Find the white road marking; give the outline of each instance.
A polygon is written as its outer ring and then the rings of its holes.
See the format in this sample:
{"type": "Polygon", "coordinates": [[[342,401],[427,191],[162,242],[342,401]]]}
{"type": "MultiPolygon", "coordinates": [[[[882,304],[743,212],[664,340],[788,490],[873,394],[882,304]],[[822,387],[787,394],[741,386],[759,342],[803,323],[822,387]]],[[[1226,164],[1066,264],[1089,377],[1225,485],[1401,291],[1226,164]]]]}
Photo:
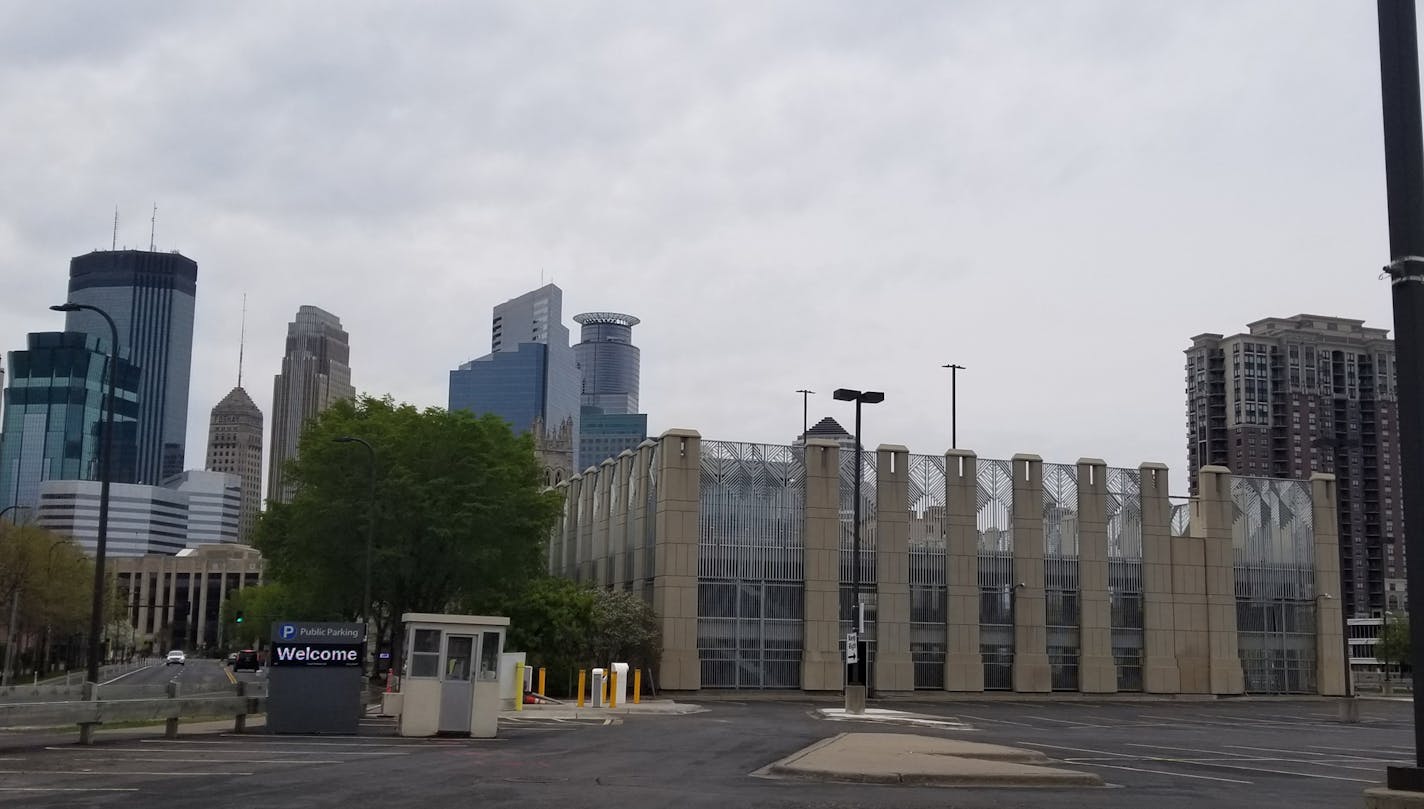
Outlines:
{"type": "MultiPolygon", "coordinates": [[[[1155,774],[1186,778],[1217,781],[1229,783],[1250,785],[1255,782],[1211,776],[1156,770],[1090,762],[1085,761],[1083,765],[1155,774]]],[[[1067,763],[1078,763],[1079,759],[1069,759],[1067,763]]]]}
{"type": "Polygon", "coordinates": [[[167,758],[125,757],[121,759],[105,758],[79,758],[73,760],[88,761],[154,762],[245,764],[325,764],[352,763],[349,759],[316,760],[308,759],[295,760],[289,759],[232,759],[224,758],[220,759],[204,758],[167,758]]]}
{"type": "MultiPolygon", "coordinates": [[[[217,755],[228,753],[259,753],[263,752],[278,753],[285,755],[328,755],[351,756],[395,756],[404,754],[389,752],[358,752],[338,751],[292,750],[264,751],[260,749],[231,747],[222,751],[212,750],[212,754],[217,755]]],[[[115,748],[106,747],[105,750],[111,752],[131,752],[154,753],[162,752],[163,748],[115,748]]],[[[70,752],[91,752],[83,748],[69,747],[47,747],[46,750],[70,752]]],[[[188,754],[207,753],[209,750],[199,750],[168,748],[172,752],[180,754],[188,754]]]]}
{"type": "Polygon", "coordinates": [[[1300,763],[1321,763],[1342,768],[1377,771],[1379,767],[1348,767],[1342,764],[1328,763],[1332,760],[1339,760],[1343,759],[1358,762],[1403,763],[1396,760],[1336,753],[1315,752],[1307,750],[1295,750],[1237,745],[1222,745],[1228,748],[1250,750],[1261,752],[1277,752],[1301,755],[1321,756],[1321,759],[1310,759],[1304,760],[1300,763]]]}
{"type": "Polygon", "coordinates": [[[1111,727],[1106,725],[1094,724],[1080,722],[1068,720],[1064,720],[1038,716],[1027,716],[1027,718],[1040,720],[1042,721],[1057,722],[1070,725],[1094,728],[1100,728],[1111,727]]]}
{"type": "Polygon", "coordinates": [[[995,719],[960,713],[958,716],[985,722],[989,722],[1016,726],[1025,727],[1035,727],[1028,723],[1015,722],[1007,720],[995,719]]]}
{"type": "Polygon", "coordinates": [[[233,741],[170,739],[141,739],[139,742],[164,745],[205,745],[225,747],[233,747],[246,742],[253,746],[268,747],[333,747],[382,748],[417,748],[433,746],[457,746],[466,741],[477,741],[473,739],[462,739],[458,741],[373,743],[308,741],[269,741],[261,740],[249,734],[233,734],[233,741]]]}
{"type": "MultiPolygon", "coordinates": [[[[1174,759],[1148,756],[1136,756],[1108,751],[1096,750],[1033,742],[1020,741],[1016,743],[1024,746],[1092,753],[1112,757],[1108,760],[1138,760],[1143,759],[1165,763],[1181,763],[1174,759]]],[[[1228,782],[1228,783],[1251,784],[1255,782],[1220,777],[1171,772],[1089,762],[1083,759],[1088,766],[1100,766],[1133,771],[1146,772],[1179,777],[1228,782]]],[[[1064,759],[1070,763],[1079,759],[1064,759]]]]}
{"type": "MultiPolygon", "coordinates": [[[[1276,774],[1301,777],[1356,782],[1361,783],[1377,783],[1378,779],[1360,779],[1314,773],[1306,773],[1268,769],[1258,766],[1249,766],[1233,765],[1218,761],[1207,763],[1184,760],[1184,763],[1194,763],[1198,766],[1207,766],[1241,770],[1252,772],[1266,772],[1276,774]]],[[[1213,750],[1133,743],[1126,743],[1127,746],[1178,751],[1206,753],[1212,755],[1221,755],[1223,751],[1213,750]]],[[[1302,763],[1281,759],[1256,759],[1260,761],[1278,761],[1282,763],[1302,763]]]]}
{"type": "Polygon", "coordinates": [[[139,788],[119,788],[111,787],[89,788],[67,787],[14,787],[0,786],[0,792],[136,792],[139,788]]]}
{"type": "Polygon", "coordinates": [[[100,687],[111,684],[131,675],[156,667],[156,664],[150,664],[110,679],[107,681],[99,683],[100,687]]]}
{"type": "Polygon", "coordinates": [[[232,772],[228,771],[198,772],[193,771],[169,772],[90,770],[61,771],[56,770],[0,770],[0,774],[9,775],[26,775],[33,776],[56,775],[89,775],[109,777],[124,776],[225,776],[252,776],[253,772],[232,772]]]}

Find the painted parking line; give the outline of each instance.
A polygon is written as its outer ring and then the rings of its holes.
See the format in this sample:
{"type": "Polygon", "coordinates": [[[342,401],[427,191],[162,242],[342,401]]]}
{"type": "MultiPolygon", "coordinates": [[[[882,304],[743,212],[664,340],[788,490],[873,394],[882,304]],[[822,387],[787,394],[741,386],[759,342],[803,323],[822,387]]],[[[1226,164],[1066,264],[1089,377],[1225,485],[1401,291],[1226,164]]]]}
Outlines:
{"type": "MultiPolygon", "coordinates": [[[[1367,762],[1390,764],[1406,764],[1401,759],[1390,759],[1335,752],[1317,752],[1309,750],[1296,750],[1236,745],[1222,745],[1227,748],[1251,750],[1261,752],[1281,752],[1299,755],[1308,755],[1324,757],[1318,760],[1322,763],[1332,760],[1347,760],[1360,763],[1367,762]]],[[[1359,769],[1373,771],[1378,771],[1377,765],[1369,767],[1345,767],[1349,769],[1359,769]]],[[[1318,759],[1309,759],[1309,763],[1315,763],[1318,759]]],[[[1332,764],[1328,766],[1345,766],[1340,764],[1332,764]]]]}
{"type": "MultiPolygon", "coordinates": [[[[259,753],[264,752],[288,755],[369,756],[387,757],[405,755],[397,752],[366,752],[319,750],[294,750],[286,749],[271,751],[266,751],[259,748],[241,748],[234,746],[220,750],[212,748],[204,749],[190,749],[166,748],[175,753],[185,753],[189,754],[208,753],[219,755],[230,753],[259,753]]],[[[162,752],[165,748],[131,748],[105,747],[106,752],[126,752],[155,753],[162,752]]],[[[46,747],[45,750],[64,752],[93,752],[87,749],[76,747],[46,747]]]]}
{"type": "Polygon", "coordinates": [[[92,788],[74,787],[24,787],[0,786],[0,792],[120,792],[136,792],[139,788],[131,787],[96,787],[92,788]]]}
{"type": "Polygon", "coordinates": [[[146,776],[253,776],[254,772],[215,771],[211,772],[199,771],[156,772],[149,771],[79,770],[70,771],[54,770],[30,770],[0,770],[0,775],[24,775],[31,776],[64,775],[113,777],[146,776]]]}
{"type": "Polygon", "coordinates": [[[1069,720],[1056,719],[1048,717],[1026,715],[1025,718],[1076,726],[1091,728],[1103,728],[1112,727],[1112,725],[1093,724],[1069,720]]]}
{"type": "Polygon", "coordinates": [[[1023,727],[1034,727],[1032,724],[992,718],[972,715],[959,712],[958,716],[967,718],[979,721],[1023,727]]]}
{"type": "MultiPolygon", "coordinates": [[[[1282,763],[1301,763],[1303,762],[1278,759],[1256,759],[1245,757],[1239,757],[1234,759],[1218,760],[1202,760],[1180,759],[1181,763],[1194,764],[1198,766],[1215,767],[1259,773],[1270,773],[1297,777],[1323,779],[1363,783],[1377,783],[1379,779],[1362,779],[1316,773],[1307,773],[1269,769],[1259,766],[1255,762],[1250,766],[1224,763],[1230,760],[1259,762],[1278,761],[1282,763]]],[[[1223,751],[1214,750],[1134,743],[1126,743],[1127,746],[1151,749],[1172,750],[1186,752],[1204,753],[1219,757],[1223,751]]]]}
{"type": "Polygon", "coordinates": [[[141,743],[161,745],[206,745],[218,747],[226,747],[246,743],[256,746],[269,747],[341,747],[364,748],[414,748],[447,746],[452,747],[463,746],[463,743],[475,739],[461,739],[457,741],[425,742],[345,742],[312,740],[308,741],[269,741],[247,734],[230,734],[231,741],[188,739],[140,739],[141,743]]]}
{"type": "Polygon", "coordinates": [[[121,758],[78,758],[72,759],[78,761],[139,762],[187,763],[224,764],[292,764],[306,765],[313,764],[328,764],[351,763],[350,759],[317,760],[307,759],[296,760],[290,759],[276,759],[182,758],[163,757],[159,758],[135,757],[125,757],[121,758]]]}
{"type": "MultiPolygon", "coordinates": [[[[1110,765],[1094,759],[1083,759],[1070,758],[1062,760],[1068,763],[1081,762],[1088,766],[1096,766],[1199,780],[1207,780],[1230,783],[1252,785],[1252,781],[1205,775],[1158,770],[1122,765],[1110,765]]],[[[1143,761],[1166,763],[1182,763],[1175,759],[1150,756],[1131,755],[1107,751],[1031,742],[1021,741],[1016,744],[1030,747],[1090,753],[1108,757],[1109,761],[1143,761]]]]}

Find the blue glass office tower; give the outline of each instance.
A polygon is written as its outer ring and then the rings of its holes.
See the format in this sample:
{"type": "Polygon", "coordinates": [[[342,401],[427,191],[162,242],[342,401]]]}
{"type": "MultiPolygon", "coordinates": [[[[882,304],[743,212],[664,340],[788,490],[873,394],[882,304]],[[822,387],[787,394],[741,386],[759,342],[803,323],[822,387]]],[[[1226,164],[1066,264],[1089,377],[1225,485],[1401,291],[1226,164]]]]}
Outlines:
{"type": "Polygon", "coordinates": [[[492,316],[491,353],[465,363],[450,373],[449,410],[463,409],[479,414],[491,413],[506,419],[517,432],[533,431],[539,457],[550,482],[566,479],[572,474],[580,435],[580,394],[582,379],[566,326],[562,325],[562,291],[550,284],[496,306],[492,316]]]}
{"type": "MultiPolygon", "coordinates": [[[[136,482],[155,485],[183,471],[192,351],[197,263],[177,253],[124,250],[120,251],[97,251],[72,259],[70,267],[69,301],[100,307],[113,318],[118,329],[121,355],[139,368],[136,482]]],[[[83,310],[67,314],[66,331],[86,333],[107,342],[110,338],[109,326],[95,313],[83,310]]]]}
{"type": "MultiPolygon", "coordinates": [[[[14,505],[33,509],[38,506],[40,482],[51,480],[96,480],[98,475],[110,340],[72,332],[30,333],[27,350],[9,352],[10,373],[4,395],[3,431],[0,435],[0,509],[14,505]]],[[[120,359],[116,381],[116,394],[113,481],[132,482],[135,478],[139,369],[120,359]]]]}
{"type": "Polygon", "coordinates": [[[647,415],[639,413],[640,351],[631,341],[631,329],[641,321],[632,315],[609,312],[591,312],[574,316],[574,320],[581,325],[581,340],[574,348],[582,374],[578,469],[584,470],[620,453],[625,449],[635,449],[647,436],[647,415]]]}

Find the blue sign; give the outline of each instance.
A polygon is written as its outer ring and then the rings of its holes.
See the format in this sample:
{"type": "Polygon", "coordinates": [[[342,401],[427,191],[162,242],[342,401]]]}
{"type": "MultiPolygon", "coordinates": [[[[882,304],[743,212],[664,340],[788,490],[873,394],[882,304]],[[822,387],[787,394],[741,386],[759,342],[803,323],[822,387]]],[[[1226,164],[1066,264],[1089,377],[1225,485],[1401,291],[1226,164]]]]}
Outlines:
{"type": "Polygon", "coordinates": [[[287,640],[294,638],[297,633],[297,627],[293,624],[287,623],[289,624],[281,624],[278,632],[280,639],[287,640]]]}

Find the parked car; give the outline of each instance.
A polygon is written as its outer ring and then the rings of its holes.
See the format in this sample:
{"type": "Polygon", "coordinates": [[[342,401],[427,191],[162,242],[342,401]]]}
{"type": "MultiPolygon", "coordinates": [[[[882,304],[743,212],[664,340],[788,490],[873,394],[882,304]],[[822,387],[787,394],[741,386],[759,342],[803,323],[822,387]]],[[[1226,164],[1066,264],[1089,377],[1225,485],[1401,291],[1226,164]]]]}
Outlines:
{"type": "Polygon", "coordinates": [[[165,666],[174,664],[185,665],[186,657],[185,652],[178,650],[172,650],[167,654],[165,666]]]}
{"type": "Polygon", "coordinates": [[[260,662],[259,657],[256,651],[250,649],[246,649],[236,653],[236,660],[233,665],[234,671],[245,670],[258,671],[260,668],[260,662]]]}

